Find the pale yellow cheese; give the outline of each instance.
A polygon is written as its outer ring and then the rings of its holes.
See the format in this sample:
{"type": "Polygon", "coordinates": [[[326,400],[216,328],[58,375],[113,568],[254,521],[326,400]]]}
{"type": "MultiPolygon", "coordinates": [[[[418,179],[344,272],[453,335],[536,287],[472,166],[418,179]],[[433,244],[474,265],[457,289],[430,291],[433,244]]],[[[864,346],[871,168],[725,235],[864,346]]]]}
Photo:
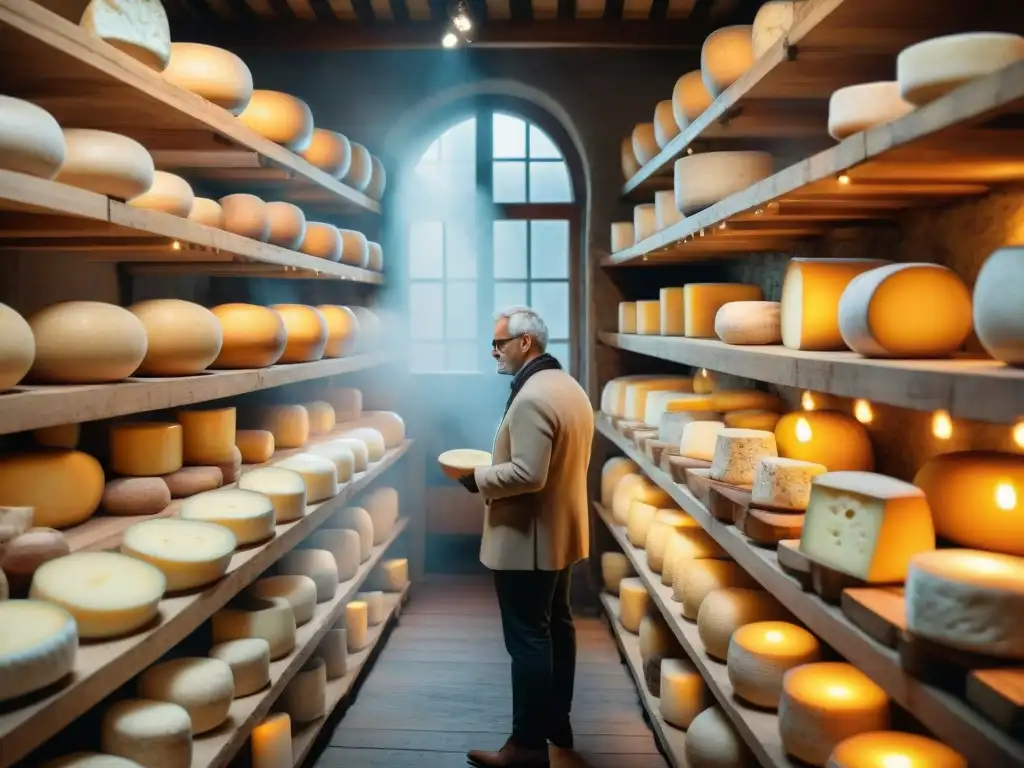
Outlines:
{"type": "Polygon", "coordinates": [[[898,55],[896,61],[896,73],[901,95],[906,101],[919,106],[940,98],[968,81],[1003,69],[1024,59],[1024,36],[1000,32],[966,32],[931,38],[905,48],[898,55]]]}
{"type": "Polygon", "coordinates": [[[124,135],[100,130],[64,127],[62,131],[66,148],[65,158],[54,180],[60,183],[102,194],[120,200],[128,200],[144,193],[151,188],[155,173],[154,162],[151,155],[142,144],[124,135]]]}
{"type": "Polygon", "coordinates": [[[660,232],[682,221],[684,217],[676,207],[675,196],[674,190],[660,190],[655,193],[655,209],[656,231],[660,232]]]}
{"type": "Polygon", "coordinates": [[[854,418],[836,411],[816,410],[792,412],[781,417],[776,425],[775,433],[779,456],[822,464],[831,472],[843,470],[860,470],[869,471],[874,468],[873,450],[869,435],[864,426],[854,418]]]}
{"type": "Polygon", "coordinates": [[[732,560],[704,558],[690,560],[680,559],[676,561],[677,567],[673,575],[673,591],[677,600],[682,603],[682,613],[684,617],[693,620],[697,619],[701,605],[711,592],[728,587],[756,588],[757,584],[741,566],[732,560]]]}
{"type": "Polygon", "coordinates": [[[838,89],[832,93],[829,100],[828,123],[828,132],[835,140],[842,140],[849,136],[876,126],[894,121],[906,115],[915,108],[900,97],[898,82],[892,81],[880,81],[857,84],[838,89]]]}
{"type": "Polygon", "coordinates": [[[74,618],[61,607],[46,602],[34,600],[7,600],[5,595],[0,601],[0,625],[6,629],[0,636],[0,701],[7,701],[44,688],[60,680],[73,670],[78,646],[78,635],[74,618]]]}
{"type": "Polygon", "coordinates": [[[309,454],[322,456],[332,461],[335,465],[339,484],[350,482],[355,472],[355,458],[351,449],[339,441],[329,441],[327,442],[310,446],[308,450],[309,454]]]}
{"type": "Polygon", "coordinates": [[[601,556],[601,566],[604,588],[611,594],[619,595],[619,585],[622,580],[635,575],[635,571],[626,556],[620,552],[604,552],[601,556]]]}
{"type": "Polygon", "coordinates": [[[632,246],[635,242],[635,235],[633,222],[613,222],[611,225],[611,251],[614,253],[624,250],[632,246]]]}
{"type": "Polygon", "coordinates": [[[733,411],[724,413],[722,417],[726,427],[774,431],[781,415],[775,412],[755,409],[733,411]]]}
{"type": "Polygon", "coordinates": [[[701,71],[693,70],[682,75],[675,83],[672,96],[674,118],[680,129],[685,129],[705,111],[712,103],[713,97],[704,84],[701,71]]]}
{"type": "Polygon", "coordinates": [[[692,421],[684,426],[680,444],[680,454],[685,457],[707,461],[712,461],[714,457],[719,434],[725,429],[724,423],[719,421],[692,421]]]}
{"type": "Polygon", "coordinates": [[[628,540],[634,547],[641,548],[645,546],[649,528],[658,510],[657,507],[635,499],[631,503],[628,513],[626,531],[628,540]]]}
{"type": "Polygon", "coordinates": [[[330,403],[320,400],[303,403],[303,406],[308,413],[310,426],[309,432],[311,436],[318,436],[327,434],[334,429],[336,419],[334,408],[330,403]]]}
{"type": "Polygon", "coordinates": [[[404,420],[399,414],[391,411],[367,411],[357,422],[359,426],[372,428],[380,433],[384,440],[385,448],[390,449],[400,446],[405,439],[406,429],[404,420]]]}
{"type": "Polygon", "coordinates": [[[335,560],[339,582],[347,581],[355,577],[361,560],[360,538],[358,532],[348,529],[320,529],[312,533],[299,544],[299,548],[321,549],[330,552],[335,560]]]}
{"type": "Polygon", "coordinates": [[[224,230],[240,236],[261,242],[267,242],[270,232],[270,222],[267,214],[265,201],[254,195],[242,193],[237,193],[225,196],[219,199],[222,214],[221,225],[224,230]]]}
{"type": "Polygon", "coordinates": [[[674,336],[681,336],[685,334],[684,287],[662,287],[659,292],[660,330],[661,335],[674,336]]]}
{"type": "Polygon", "coordinates": [[[635,334],[637,331],[637,302],[620,302],[618,306],[618,333],[623,334],[635,334]]]}
{"type": "Polygon", "coordinates": [[[366,446],[369,462],[379,462],[384,458],[386,451],[386,443],[383,436],[379,430],[369,427],[359,427],[352,429],[346,429],[339,434],[343,438],[355,439],[363,442],[366,446]]]}
{"type": "Polygon", "coordinates": [[[653,204],[642,204],[634,207],[634,229],[635,243],[638,244],[657,233],[657,219],[655,205],[653,204]]]}
{"type": "Polygon", "coordinates": [[[309,440],[310,428],[308,411],[302,405],[276,405],[267,407],[260,412],[262,428],[272,433],[276,449],[288,449],[301,447],[309,440]]]}
{"type": "Polygon", "coordinates": [[[821,654],[820,644],[811,633],[799,626],[783,621],[758,621],[735,628],[729,643],[726,660],[729,679],[737,696],[747,702],[766,709],[777,709],[782,693],[783,677],[789,669],[818,661],[821,654]]]}
{"type": "Polygon", "coordinates": [[[765,590],[736,587],[727,587],[710,592],[700,605],[697,616],[698,631],[706,653],[711,657],[726,662],[731,638],[736,630],[744,625],[755,622],[786,619],[789,615],[773,596],[765,590]]]}
{"type": "Polygon", "coordinates": [[[776,302],[760,301],[733,301],[722,305],[715,316],[714,329],[718,338],[727,344],[742,345],[754,345],[775,344],[781,341],[780,303],[776,302]]]}
{"type": "Polygon", "coordinates": [[[666,723],[681,729],[687,729],[699,713],[711,706],[713,699],[701,675],[689,660],[679,658],[672,658],[661,661],[661,670],[659,712],[666,723]]]}
{"type": "Polygon", "coordinates": [[[280,363],[300,363],[316,361],[322,358],[327,343],[328,333],[326,321],[322,314],[311,306],[295,304],[275,304],[270,307],[282,318],[287,334],[287,341],[285,349],[279,360],[280,363]]]}
{"type": "Polygon", "coordinates": [[[655,140],[659,150],[664,148],[679,134],[680,129],[674,118],[673,111],[673,102],[669,100],[664,100],[657,103],[654,114],[653,125],[655,140]]]}
{"type": "Polygon", "coordinates": [[[21,315],[11,308],[0,302],[0,392],[11,388],[18,384],[31,369],[35,355],[35,343],[31,327],[21,315]]]}
{"type": "Polygon", "coordinates": [[[171,702],[184,708],[189,714],[192,735],[205,733],[219,726],[227,720],[234,693],[234,681],[231,667],[225,662],[215,658],[182,657],[161,662],[145,670],[137,680],[138,696],[147,700],[171,702]]]}
{"type": "Polygon", "coordinates": [[[799,4],[794,0],[770,0],[762,4],[754,18],[751,32],[752,52],[755,60],[761,57],[780,39],[788,33],[794,22],[795,8],[799,4]]]}
{"type": "Polygon", "coordinates": [[[287,601],[292,611],[296,626],[302,626],[314,618],[317,599],[317,585],[310,576],[299,574],[279,574],[260,578],[244,592],[247,597],[268,600],[272,598],[282,598],[287,601]]]}
{"type": "Polygon", "coordinates": [[[182,450],[184,463],[196,465],[217,465],[233,461],[235,444],[236,408],[227,408],[179,411],[177,416],[182,428],[182,450]]]}
{"type": "Polygon", "coordinates": [[[33,518],[36,526],[60,529],[71,527],[89,518],[98,508],[104,492],[104,475],[102,467],[96,459],[80,451],[66,450],[47,450],[43,451],[8,454],[0,458],[0,506],[34,508],[33,518]]]}
{"type": "Polygon", "coordinates": [[[274,520],[278,525],[300,519],[306,514],[307,500],[306,483],[304,477],[298,472],[292,469],[279,466],[269,466],[256,469],[242,475],[238,482],[238,489],[257,493],[269,498],[274,512],[274,520]]]}
{"type": "Polygon", "coordinates": [[[268,243],[279,247],[291,250],[298,248],[305,238],[306,221],[302,210],[293,204],[279,201],[266,202],[265,209],[269,225],[268,243]]]}
{"type": "Polygon", "coordinates": [[[219,202],[208,198],[199,197],[195,197],[193,201],[193,205],[188,216],[188,220],[198,224],[214,228],[222,228],[223,224],[223,211],[219,202]]]}
{"type": "Polygon", "coordinates": [[[628,474],[638,472],[638,466],[630,459],[621,456],[608,459],[602,467],[601,478],[601,504],[607,509],[611,508],[613,492],[619,479],[628,474]]]}
{"type": "Polygon", "coordinates": [[[640,169],[640,164],[637,159],[633,150],[632,139],[630,135],[622,139],[620,143],[620,169],[625,180],[632,178],[640,169]]]}
{"type": "Polygon", "coordinates": [[[238,488],[221,488],[193,495],[181,502],[179,514],[182,520],[204,521],[222,526],[232,532],[239,545],[247,545],[263,541],[273,537],[275,530],[275,509],[271,497],[251,489],[248,483],[244,489],[240,483],[238,488]]]}
{"type": "Polygon", "coordinates": [[[662,573],[666,561],[667,549],[674,533],[680,530],[699,528],[699,523],[692,517],[678,509],[659,509],[648,529],[645,545],[645,552],[649,568],[656,573],[662,573]]]}
{"type": "Polygon", "coordinates": [[[725,304],[736,301],[759,301],[762,297],[762,289],[756,285],[721,283],[691,283],[684,286],[684,300],[685,336],[692,338],[715,338],[715,318],[720,308],[725,304]]]}
{"type": "Polygon", "coordinates": [[[772,175],[772,155],[766,152],[737,150],[696,153],[683,156],[674,163],[674,187],[676,207],[682,214],[689,215],[705,209],[733,195],[743,191],[772,175]]]}
{"type": "Polygon", "coordinates": [[[326,633],[316,649],[316,655],[324,659],[328,680],[336,679],[344,676],[347,671],[347,633],[345,629],[332,629],[326,633]]]}
{"type": "Polygon", "coordinates": [[[774,433],[766,431],[731,428],[723,428],[717,435],[710,475],[711,479],[738,486],[751,486],[754,481],[762,458],[778,456],[774,433]]]}
{"type": "Polygon", "coordinates": [[[397,593],[403,591],[409,583],[408,568],[408,558],[389,558],[380,562],[370,575],[366,582],[366,586],[370,589],[385,592],[397,593]]]}
{"type": "Polygon", "coordinates": [[[247,638],[262,638],[268,642],[271,660],[277,660],[291,653],[295,645],[296,624],[292,607],[288,600],[282,597],[260,598],[245,597],[212,614],[211,621],[212,638],[214,643],[247,638]]]}
{"type": "Polygon", "coordinates": [[[365,602],[354,600],[345,605],[345,629],[347,634],[348,650],[350,654],[364,649],[369,644],[368,629],[368,607],[365,602]]]}
{"type": "Polygon", "coordinates": [[[159,299],[138,302],[127,308],[143,323],[147,337],[147,346],[145,356],[135,375],[169,376],[182,376],[199,374],[212,364],[219,354],[222,346],[222,331],[220,323],[211,311],[195,303],[173,299],[159,299]]]}
{"type": "Polygon", "coordinates": [[[249,101],[238,117],[241,122],[262,136],[295,152],[301,152],[308,148],[311,142],[314,128],[312,114],[308,105],[303,101],[291,95],[276,91],[255,89],[252,93],[249,101]]]}
{"type": "Polygon", "coordinates": [[[399,496],[397,490],[391,487],[384,486],[376,488],[364,497],[363,504],[371,519],[373,526],[373,545],[378,546],[384,544],[390,537],[399,517],[399,496]]]}
{"type": "Polygon", "coordinates": [[[692,395],[684,391],[660,390],[648,393],[642,420],[644,424],[651,428],[659,427],[663,416],[668,410],[668,406],[677,399],[684,399],[692,395]]]}
{"type": "Polygon", "coordinates": [[[621,580],[619,584],[620,610],[619,620],[622,627],[633,634],[639,634],[640,624],[650,607],[650,596],[642,580],[637,577],[628,577],[621,580]]]}
{"type": "Polygon", "coordinates": [[[753,485],[751,501],[753,506],[766,505],[771,508],[780,508],[797,511],[806,509],[810,495],[812,479],[828,470],[824,465],[795,459],[776,457],[765,457],[760,460],[753,485]]]}
{"type": "Polygon", "coordinates": [[[342,239],[342,249],[341,262],[360,268],[366,268],[369,261],[369,246],[368,241],[364,234],[358,231],[349,229],[338,229],[342,239]]]}
{"type": "Polygon", "coordinates": [[[374,544],[374,524],[368,511],[361,507],[350,506],[344,508],[333,516],[326,525],[333,527],[355,530],[360,536],[360,562],[366,562],[371,556],[374,544]]]}
{"type": "Polygon", "coordinates": [[[328,458],[318,455],[307,453],[299,453],[276,462],[274,466],[283,469],[290,469],[301,475],[306,486],[306,501],[308,505],[324,501],[338,494],[339,490],[336,464],[328,458]]]}
{"type": "Polygon", "coordinates": [[[235,444],[241,454],[243,462],[251,464],[258,464],[266,462],[273,456],[275,449],[274,435],[270,430],[235,430],[235,444]]]}
{"type": "Polygon", "coordinates": [[[335,225],[321,222],[307,221],[303,238],[297,249],[302,253],[317,258],[324,259],[328,261],[337,262],[341,260],[343,245],[341,234],[335,225]]]}
{"type": "Polygon", "coordinates": [[[124,699],[112,704],[103,715],[100,732],[100,747],[103,752],[131,760],[147,768],[186,768],[192,764],[193,752],[191,719],[187,710],[172,702],[137,699],[124,699]]]}
{"type": "Polygon", "coordinates": [[[655,135],[653,123],[641,123],[634,126],[632,134],[632,145],[634,156],[641,166],[645,165],[653,160],[659,151],[655,135]]]}
{"type": "Polygon", "coordinates": [[[750,69],[754,61],[751,24],[721,27],[706,38],[701,51],[701,70],[702,80],[709,93],[716,98],[750,69]]]}
{"type": "Polygon", "coordinates": [[[1024,312],[1013,291],[1008,286],[1020,284],[1024,271],[1024,247],[1004,247],[993,252],[984,263],[975,281],[973,298],[975,331],[982,346],[995,359],[1018,366],[1024,363],[1024,312]]]}
{"type": "Polygon", "coordinates": [[[159,569],[165,575],[167,592],[193,589],[214,582],[224,575],[237,545],[237,540],[230,529],[213,523],[183,519],[154,519],[136,523],[126,529],[122,537],[120,548],[121,553],[149,563],[159,569]]]}
{"type": "Polygon", "coordinates": [[[689,725],[684,746],[684,755],[689,766],[719,766],[731,768],[755,768],[758,762],[751,753],[749,748],[725,714],[716,706],[710,706],[696,716],[689,725]]]}
{"type": "Polygon", "coordinates": [[[829,758],[827,768],[968,768],[968,762],[963,756],[941,742],[921,735],[891,731],[873,731],[849,737],[838,743],[829,758]]]}
{"type": "Polygon", "coordinates": [[[630,509],[634,500],[638,500],[656,507],[666,507],[672,504],[671,497],[662,489],[640,474],[627,474],[622,477],[616,485],[612,495],[612,507],[613,519],[617,525],[627,525],[630,509]]]}
{"type": "Polygon", "coordinates": [[[280,359],[287,342],[287,332],[279,315],[266,307],[237,303],[216,306],[211,310],[221,324],[223,341],[220,354],[211,366],[215,369],[262,368],[272,365],[280,359]]]}
{"type": "Polygon", "coordinates": [[[295,549],[285,554],[278,562],[276,567],[279,573],[286,575],[300,575],[307,576],[313,580],[317,589],[317,602],[321,603],[332,599],[336,592],[339,581],[339,575],[337,563],[331,551],[320,549],[295,549]]]}
{"type": "Polygon", "coordinates": [[[354,312],[349,307],[334,305],[318,305],[317,309],[326,320],[328,331],[328,339],[324,352],[324,358],[337,358],[351,355],[355,349],[359,328],[358,321],[354,312]]]}
{"type": "Polygon", "coordinates": [[[369,627],[378,626],[384,621],[384,612],[383,593],[380,591],[361,591],[356,594],[355,599],[367,603],[367,622],[369,627]]]}
{"type": "Polygon", "coordinates": [[[8,96],[0,96],[0,168],[44,179],[53,179],[66,158],[66,146],[60,126],[52,114],[31,102],[8,96]]]}
{"type": "Polygon", "coordinates": [[[636,302],[637,314],[636,333],[640,335],[659,335],[661,331],[660,324],[660,304],[658,300],[642,300],[636,302]]]}
{"type": "Polygon", "coordinates": [[[279,701],[279,706],[287,712],[292,722],[301,724],[315,721],[326,714],[327,702],[326,686],[327,678],[326,664],[322,658],[314,655],[306,661],[286,686],[279,701]]]}
{"type": "Polygon", "coordinates": [[[241,698],[257,692],[266,687],[270,681],[270,658],[269,643],[262,638],[245,638],[216,644],[210,648],[208,656],[218,659],[229,665],[233,678],[234,698],[241,698]]]}
{"type": "Polygon", "coordinates": [[[294,763],[293,748],[291,734],[291,722],[287,713],[278,712],[269,715],[253,729],[250,740],[250,755],[253,768],[287,768],[294,763]]]}
{"type": "Polygon", "coordinates": [[[234,114],[240,113],[248,103],[253,89],[252,74],[242,59],[229,51],[212,46],[195,43],[172,42],[170,46],[170,60],[161,75],[167,82],[196,94],[234,114]]]}
{"type": "Polygon", "coordinates": [[[351,155],[351,160],[348,172],[341,178],[344,183],[361,192],[365,191],[372,181],[373,171],[372,157],[366,147],[356,141],[350,141],[351,155]]]}
{"type": "Polygon", "coordinates": [[[182,177],[163,171],[155,171],[152,185],[147,191],[127,201],[128,205],[137,208],[158,211],[183,218],[187,218],[193,206],[194,194],[190,185],[182,177]]]}

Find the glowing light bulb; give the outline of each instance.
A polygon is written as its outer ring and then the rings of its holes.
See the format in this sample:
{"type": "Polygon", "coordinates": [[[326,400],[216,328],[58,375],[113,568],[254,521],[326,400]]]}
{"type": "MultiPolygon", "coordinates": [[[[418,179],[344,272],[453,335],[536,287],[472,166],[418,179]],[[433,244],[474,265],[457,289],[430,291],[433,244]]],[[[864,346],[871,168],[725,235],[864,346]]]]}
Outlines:
{"type": "Polygon", "coordinates": [[[1013,427],[1012,434],[1014,441],[1018,447],[1024,449],[1024,420],[1021,420],[1013,427]]]}
{"type": "Polygon", "coordinates": [[[442,38],[442,44],[444,48],[453,48],[458,44],[458,39],[456,35],[451,32],[447,32],[442,38]]]}
{"type": "Polygon", "coordinates": [[[933,413],[932,424],[932,432],[935,437],[943,440],[947,440],[952,436],[953,430],[953,425],[950,416],[946,410],[940,410],[933,413]]]}
{"type": "Polygon", "coordinates": [[[781,632],[774,630],[765,633],[765,638],[768,642],[777,643],[783,641],[783,635],[781,632]]]}
{"type": "Polygon", "coordinates": [[[810,391],[804,391],[804,392],[801,398],[801,405],[804,410],[809,411],[813,411],[815,408],[815,402],[813,396],[810,391]]]}
{"type": "Polygon", "coordinates": [[[995,501],[1000,510],[1009,511],[1015,509],[1017,504],[1017,494],[1015,488],[1009,483],[1004,482],[997,484],[995,491],[995,501]]]}
{"type": "Polygon", "coordinates": [[[699,375],[703,378],[707,378],[708,376],[708,372],[706,368],[702,368],[699,375]]]}
{"type": "Polygon", "coordinates": [[[841,174],[837,179],[838,183],[842,185],[848,185],[851,181],[849,176],[845,174],[841,174]]]}
{"type": "Polygon", "coordinates": [[[464,33],[469,31],[472,27],[472,22],[468,15],[464,13],[460,13],[455,15],[452,21],[457,30],[464,33]]]}
{"type": "Polygon", "coordinates": [[[856,419],[863,424],[870,424],[873,420],[873,411],[869,402],[863,399],[857,399],[854,404],[854,414],[856,419]]]}
{"type": "Polygon", "coordinates": [[[172,250],[179,251],[181,250],[182,246],[181,242],[176,240],[174,240],[171,245],[172,250]]]}
{"type": "Polygon", "coordinates": [[[802,417],[798,419],[796,426],[796,436],[798,441],[802,443],[808,443],[812,438],[813,434],[812,429],[809,423],[805,418],[802,417]]]}

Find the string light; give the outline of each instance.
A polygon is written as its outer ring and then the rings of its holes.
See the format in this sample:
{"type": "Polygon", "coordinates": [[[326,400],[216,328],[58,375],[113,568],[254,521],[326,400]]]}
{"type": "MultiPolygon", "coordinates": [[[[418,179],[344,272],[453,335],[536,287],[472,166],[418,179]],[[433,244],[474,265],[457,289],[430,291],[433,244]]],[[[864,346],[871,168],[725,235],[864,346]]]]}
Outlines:
{"type": "Polygon", "coordinates": [[[445,48],[453,48],[457,46],[459,41],[457,36],[452,32],[447,32],[442,38],[442,46],[445,48]]]}
{"type": "Polygon", "coordinates": [[[839,184],[844,185],[848,185],[851,181],[850,177],[846,174],[841,174],[837,180],[839,184]]]}
{"type": "Polygon", "coordinates": [[[1013,428],[1012,431],[1013,440],[1019,448],[1024,449],[1024,419],[1016,423],[1013,428]]]}
{"type": "Polygon", "coordinates": [[[932,432],[935,437],[943,440],[947,440],[952,436],[953,430],[953,425],[949,413],[944,410],[939,410],[934,413],[932,419],[932,432]]]}
{"type": "Polygon", "coordinates": [[[813,396],[810,391],[804,391],[801,398],[801,405],[804,411],[813,411],[815,408],[815,402],[813,396]]]}
{"type": "Polygon", "coordinates": [[[180,241],[176,240],[172,241],[171,246],[172,250],[179,251],[182,249],[182,245],[180,241]]]}
{"type": "Polygon", "coordinates": [[[854,404],[854,416],[861,424],[868,424],[872,422],[874,417],[873,411],[871,405],[867,400],[861,399],[857,399],[854,404]]]}

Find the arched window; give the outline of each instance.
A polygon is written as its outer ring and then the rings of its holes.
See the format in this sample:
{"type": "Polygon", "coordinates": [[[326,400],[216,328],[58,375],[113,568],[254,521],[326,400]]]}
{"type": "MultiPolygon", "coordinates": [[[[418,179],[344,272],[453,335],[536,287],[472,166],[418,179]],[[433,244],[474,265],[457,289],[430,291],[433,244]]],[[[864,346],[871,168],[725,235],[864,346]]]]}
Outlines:
{"type": "Polygon", "coordinates": [[[572,354],[575,331],[575,293],[580,219],[572,170],[554,138],[534,121],[493,104],[480,103],[447,124],[419,156],[402,188],[410,336],[410,368],[413,373],[474,373],[494,369],[489,354],[494,312],[510,305],[530,305],[547,321],[550,335],[548,349],[570,371],[576,367],[572,354]]]}

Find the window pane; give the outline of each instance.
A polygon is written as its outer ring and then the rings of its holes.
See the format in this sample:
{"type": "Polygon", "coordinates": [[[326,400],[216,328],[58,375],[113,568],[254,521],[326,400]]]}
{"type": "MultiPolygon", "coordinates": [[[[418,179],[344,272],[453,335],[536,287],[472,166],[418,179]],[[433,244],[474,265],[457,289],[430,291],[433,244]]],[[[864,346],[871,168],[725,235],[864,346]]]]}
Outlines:
{"type": "Polygon", "coordinates": [[[445,320],[445,339],[475,339],[477,326],[477,290],[475,281],[454,281],[446,283],[445,320]]]}
{"type": "Polygon", "coordinates": [[[445,345],[444,356],[444,368],[448,371],[475,372],[479,370],[479,351],[475,342],[450,342],[445,345]]]}
{"type": "Polygon", "coordinates": [[[505,114],[495,113],[493,117],[493,158],[526,158],[526,124],[522,119],[505,114]]]}
{"type": "Polygon", "coordinates": [[[411,372],[424,373],[437,372],[443,370],[444,344],[440,342],[416,342],[411,345],[409,363],[411,372]]]}
{"type": "Polygon", "coordinates": [[[445,243],[445,257],[446,279],[475,279],[477,275],[475,236],[475,225],[472,219],[464,219],[456,221],[450,220],[446,223],[446,232],[448,236],[445,243]]]}
{"type": "Polygon", "coordinates": [[[410,338],[416,340],[425,340],[442,339],[444,335],[444,288],[442,283],[436,282],[423,283],[419,282],[412,282],[409,287],[410,338]]]}
{"type": "Polygon", "coordinates": [[[409,256],[409,274],[412,279],[442,278],[443,274],[444,229],[441,222],[413,222],[409,228],[408,252],[409,256]]]}
{"type": "Polygon", "coordinates": [[[493,162],[493,201],[497,203],[519,203],[526,202],[526,162],[509,162],[493,162]]]}
{"type": "Polygon", "coordinates": [[[549,331],[549,338],[568,338],[570,334],[569,329],[569,297],[568,282],[556,283],[531,283],[530,306],[539,313],[546,323],[549,331]]]}
{"type": "Polygon", "coordinates": [[[440,158],[440,140],[435,140],[423,153],[420,158],[419,163],[420,165],[436,163],[440,158]]]}
{"type": "Polygon", "coordinates": [[[529,130],[530,143],[529,154],[532,159],[562,159],[562,153],[546,133],[531,123],[529,130]]]}
{"type": "Polygon", "coordinates": [[[440,140],[442,146],[441,157],[444,162],[451,164],[476,165],[476,118],[470,118],[446,130],[440,140]]]}
{"type": "Polygon", "coordinates": [[[567,342],[553,342],[548,344],[546,351],[557,359],[566,370],[570,370],[569,350],[569,346],[567,342]]]}
{"type": "Polygon", "coordinates": [[[493,223],[493,242],[494,258],[493,275],[495,279],[527,278],[527,222],[520,220],[500,220],[493,223]]]}
{"type": "Polygon", "coordinates": [[[568,279],[569,275],[568,253],[569,249],[569,222],[565,220],[542,220],[530,222],[530,278],[555,279],[568,279]]]}
{"type": "Polygon", "coordinates": [[[565,162],[542,161],[530,163],[530,202],[549,203],[572,202],[572,195],[568,171],[565,162]]]}
{"type": "Polygon", "coordinates": [[[515,282],[495,282],[493,287],[494,293],[494,313],[498,312],[512,306],[525,306],[527,303],[527,286],[526,282],[517,281],[515,282]]]}

